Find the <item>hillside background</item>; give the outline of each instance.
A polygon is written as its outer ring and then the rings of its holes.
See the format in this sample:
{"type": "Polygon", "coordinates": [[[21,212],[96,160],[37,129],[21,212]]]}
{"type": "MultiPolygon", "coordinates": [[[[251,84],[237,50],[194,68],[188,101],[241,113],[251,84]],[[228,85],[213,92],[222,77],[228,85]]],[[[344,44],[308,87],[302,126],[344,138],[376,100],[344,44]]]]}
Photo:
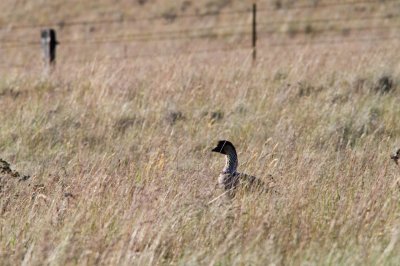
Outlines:
{"type": "Polygon", "coordinates": [[[0,5],[0,156],[4,161],[0,165],[0,260],[2,265],[95,265],[267,265],[397,265],[400,259],[400,169],[389,157],[400,144],[399,105],[399,27],[400,1],[258,1],[258,27],[257,59],[253,62],[251,44],[252,2],[240,1],[20,1],[2,0],[0,5]],[[271,190],[264,194],[240,192],[233,200],[218,198],[223,192],[216,188],[217,177],[224,164],[223,156],[209,152],[219,139],[229,139],[237,146],[240,171],[258,176],[271,190]],[[40,45],[40,30],[48,27],[56,29],[58,41],[56,65],[51,70],[44,67],[40,45]]]}

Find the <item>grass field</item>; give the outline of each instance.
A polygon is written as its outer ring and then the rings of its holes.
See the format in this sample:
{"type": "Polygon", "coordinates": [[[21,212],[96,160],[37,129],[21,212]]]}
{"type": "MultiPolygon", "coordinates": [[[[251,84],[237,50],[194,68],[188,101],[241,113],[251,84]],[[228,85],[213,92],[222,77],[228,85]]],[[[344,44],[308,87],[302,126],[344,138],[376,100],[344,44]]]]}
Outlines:
{"type": "MultiPolygon", "coordinates": [[[[86,46],[77,52],[62,43],[68,37],[81,38],[87,34],[87,25],[74,27],[56,28],[61,42],[56,68],[51,74],[46,74],[41,66],[39,48],[21,50],[0,48],[2,63],[0,70],[0,158],[10,163],[12,170],[20,173],[20,177],[0,172],[0,265],[7,265],[299,265],[398,265],[400,261],[400,168],[390,160],[390,155],[400,144],[399,40],[394,39],[397,30],[381,32],[373,29],[348,35],[337,33],[332,35],[339,42],[288,46],[268,46],[268,41],[279,42],[279,36],[260,38],[257,62],[252,63],[250,49],[191,54],[190,50],[216,48],[246,43],[250,38],[243,40],[234,35],[229,39],[150,42],[140,42],[128,47],[128,53],[154,55],[166,50],[174,55],[146,56],[119,61],[102,58],[111,55],[118,55],[126,48],[115,45],[86,46]],[[210,151],[219,139],[230,139],[237,147],[239,158],[239,170],[256,176],[273,187],[273,191],[263,194],[239,192],[233,200],[215,199],[224,192],[215,187],[225,158],[210,151]],[[349,41],[349,39],[376,37],[378,41],[349,41]],[[12,68],[12,62],[25,66],[12,68]],[[29,175],[30,179],[22,180],[22,175],[29,175]]],[[[174,3],[155,1],[59,1],[7,1],[0,2],[2,25],[25,23],[44,23],[48,21],[110,18],[121,15],[162,15],[166,13],[225,12],[247,7],[250,3],[235,1],[178,1],[174,3]]],[[[397,3],[389,1],[377,4],[324,9],[273,11],[273,17],[301,19],[343,15],[358,16],[394,13],[400,9],[397,3]]],[[[141,31],[158,31],[225,24],[232,18],[221,16],[157,23],[143,22],[143,28],[135,30],[131,24],[98,26],[88,31],[95,37],[141,31]]],[[[1,40],[39,38],[39,29],[14,30],[11,26],[0,31],[1,40]]],[[[396,19],[347,23],[348,27],[396,26],[396,19]]],[[[315,30],[325,25],[316,25],[313,36],[281,37],[290,42],[331,39],[315,30]]],[[[286,6],[316,1],[281,2],[286,6]]],[[[245,16],[235,21],[248,23],[252,17],[245,16]]],[[[342,29],[343,24],[329,24],[330,29],[342,29]]],[[[291,32],[291,25],[285,23],[280,30],[291,32]]],[[[273,2],[260,2],[261,7],[274,6],[273,2]]]]}

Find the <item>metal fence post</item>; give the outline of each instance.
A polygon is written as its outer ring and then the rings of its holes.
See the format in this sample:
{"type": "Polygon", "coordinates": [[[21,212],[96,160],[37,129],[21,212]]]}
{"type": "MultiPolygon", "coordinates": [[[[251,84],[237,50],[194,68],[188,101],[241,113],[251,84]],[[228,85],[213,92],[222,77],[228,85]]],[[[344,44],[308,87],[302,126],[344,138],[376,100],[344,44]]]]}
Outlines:
{"type": "Polygon", "coordinates": [[[56,57],[56,46],[59,44],[56,38],[56,33],[54,29],[45,29],[41,31],[41,44],[43,53],[43,57],[46,65],[47,67],[54,66],[56,57]]]}
{"type": "Polygon", "coordinates": [[[257,9],[256,7],[256,3],[253,3],[253,11],[252,30],[252,50],[253,62],[255,62],[256,58],[256,48],[257,36],[256,13],[257,9]]]}

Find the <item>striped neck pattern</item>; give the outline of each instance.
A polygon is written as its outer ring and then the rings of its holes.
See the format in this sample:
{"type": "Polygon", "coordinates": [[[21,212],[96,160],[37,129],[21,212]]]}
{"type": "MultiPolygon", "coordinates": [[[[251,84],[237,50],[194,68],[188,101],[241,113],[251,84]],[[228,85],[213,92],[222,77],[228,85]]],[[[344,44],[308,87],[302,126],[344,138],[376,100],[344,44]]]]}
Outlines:
{"type": "Polygon", "coordinates": [[[222,173],[225,174],[231,174],[236,173],[238,162],[236,151],[230,148],[226,155],[226,161],[225,166],[222,173]]]}

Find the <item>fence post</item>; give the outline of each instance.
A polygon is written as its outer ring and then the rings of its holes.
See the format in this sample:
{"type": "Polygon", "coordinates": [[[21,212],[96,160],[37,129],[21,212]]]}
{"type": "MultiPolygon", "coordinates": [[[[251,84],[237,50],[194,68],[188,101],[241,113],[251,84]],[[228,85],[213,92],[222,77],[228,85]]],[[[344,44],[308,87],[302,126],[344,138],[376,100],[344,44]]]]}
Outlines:
{"type": "Polygon", "coordinates": [[[252,50],[253,62],[257,61],[256,60],[256,44],[257,40],[256,17],[256,13],[257,9],[256,7],[256,3],[253,3],[253,13],[252,30],[252,50]]]}
{"type": "Polygon", "coordinates": [[[56,47],[59,43],[56,38],[56,33],[54,29],[45,29],[41,31],[41,44],[43,53],[43,57],[46,65],[47,67],[54,66],[56,57],[56,47]]]}

